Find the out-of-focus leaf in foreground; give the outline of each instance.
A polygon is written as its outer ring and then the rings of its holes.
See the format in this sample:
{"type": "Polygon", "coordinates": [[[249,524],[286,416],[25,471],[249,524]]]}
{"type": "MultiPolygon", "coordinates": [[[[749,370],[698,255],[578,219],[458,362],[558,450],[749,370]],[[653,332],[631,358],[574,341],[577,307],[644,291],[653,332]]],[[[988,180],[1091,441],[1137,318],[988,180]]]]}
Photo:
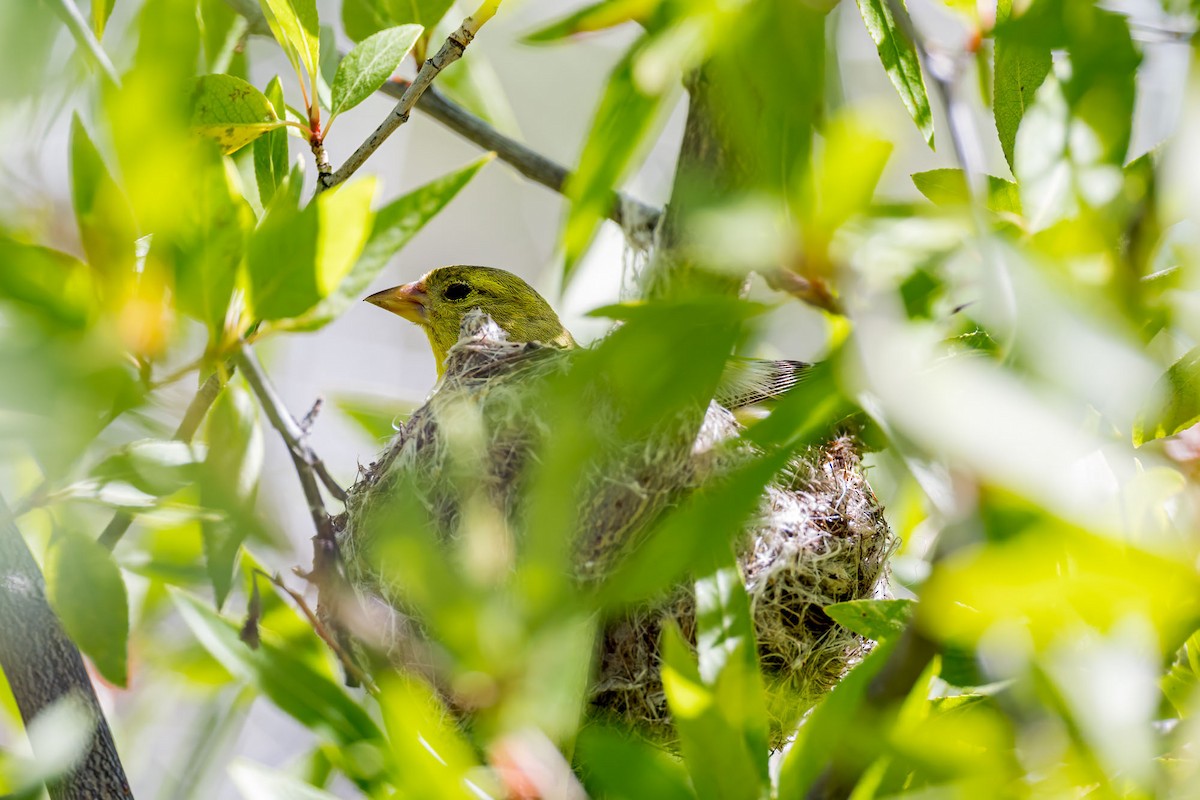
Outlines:
{"type": "Polygon", "coordinates": [[[88,655],[104,677],[119,686],[127,684],[127,643],[129,632],[129,613],[125,585],[119,569],[106,549],[88,536],[64,530],[57,535],[47,555],[46,572],[49,599],[68,633],[84,653],[88,655]]]}

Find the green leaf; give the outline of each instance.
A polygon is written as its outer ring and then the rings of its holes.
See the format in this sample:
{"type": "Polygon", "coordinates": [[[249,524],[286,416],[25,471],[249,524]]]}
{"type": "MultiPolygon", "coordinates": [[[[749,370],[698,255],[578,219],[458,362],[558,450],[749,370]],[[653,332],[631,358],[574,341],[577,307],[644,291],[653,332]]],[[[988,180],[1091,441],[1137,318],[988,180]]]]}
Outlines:
{"type": "Polygon", "coordinates": [[[900,599],[872,600],[862,599],[826,605],[824,610],[834,621],[857,634],[876,641],[881,641],[902,633],[912,616],[915,604],[912,600],[900,599]]]}
{"type": "Polygon", "coordinates": [[[127,685],[127,643],[129,631],[129,613],[125,586],[120,571],[108,550],[89,537],[65,530],[54,537],[46,557],[46,576],[49,600],[67,632],[84,653],[91,659],[106,680],[120,686],[127,685]]]}
{"type": "Polygon", "coordinates": [[[118,449],[93,468],[92,475],[101,481],[126,483],[145,493],[156,496],[169,495],[191,484],[198,476],[198,464],[203,458],[202,450],[194,445],[178,441],[147,439],[133,442],[118,449]]]}
{"type": "Polygon", "coordinates": [[[555,42],[574,35],[607,29],[626,22],[646,20],[661,4],[661,0],[598,0],[600,1],[583,7],[556,21],[542,27],[522,38],[523,42],[532,44],[537,43],[555,42]]]}
{"type": "MultiPolygon", "coordinates": [[[[1014,168],[1014,155],[1017,132],[1026,110],[1033,102],[1034,96],[1050,71],[1052,64],[1050,47],[1027,36],[1007,35],[1001,27],[995,39],[993,95],[993,116],[1003,152],[1010,169],[1014,168]]],[[[1011,17],[1012,0],[998,0],[996,14],[997,24],[1001,25],[1011,17]]]]}
{"type": "Polygon", "coordinates": [[[368,238],[354,266],[334,291],[308,312],[282,323],[282,327],[298,330],[315,330],[334,320],[361,297],[369,285],[395,255],[435,216],[439,213],[494,155],[487,154],[454,172],[437,179],[391,202],[377,212],[368,238]]]}
{"type": "Polygon", "coordinates": [[[431,33],[453,5],[453,0],[344,0],[342,11],[343,25],[347,35],[355,41],[361,41],[382,30],[400,25],[415,24],[423,27],[427,35],[431,33]]]}
{"type": "Polygon", "coordinates": [[[693,800],[696,796],[691,788],[687,773],[678,760],[659,747],[635,738],[630,733],[613,728],[590,724],[580,731],[576,752],[584,784],[590,797],[601,797],[613,800],[640,800],[645,797],[659,800],[693,800]]]}
{"type": "Polygon", "coordinates": [[[208,508],[224,511],[222,519],[202,519],[202,529],[207,570],[214,589],[217,609],[221,607],[231,587],[234,565],[241,545],[251,526],[243,523],[244,518],[252,516],[254,499],[263,463],[263,439],[257,407],[247,392],[236,384],[229,384],[218,397],[208,415],[206,433],[208,449],[204,464],[205,478],[201,485],[201,502],[208,508]]]}
{"type": "MultiPolygon", "coordinates": [[[[918,191],[937,206],[969,205],[969,194],[965,177],[961,169],[936,169],[913,174],[911,178],[918,191]]],[[[988,190],[987,205],[992,211],[1020,214],[1021,208],[1019,191],[1016,183],[999,177],[988,175],[988,190]]]]}
{"type": "Polygon", "coordinates": [[[88,267],[70,255],[51,249],[19,242],[0,234],[0,295],[6,302],[15,303],[40,315],[53,324],[73,329],[83,328],[96,311],[95,285],[88,267]]]}
{"type": "Polygon", "coordinates": [[[75,116],[72,120],[70,139],[71,161],[71,195],[84,251],[91,268],[110,279],[132,273],[135,262],[135,241],[138,237],[137,228],[127,199],[114,180],[79,118],[75,116]]]}
{"type": "Polygon", "coordinates": [[[612,190],[626,175],[642,145],[652,131],[665,96],[661,93],[646,94],[636,85],[631,56],[626,56],[610,75],[582,151],[577,169],[569,178],[564,191],[571,202],[563,236],[564,258],[564,277],[568,279],[594,237],[598,227],[607,214],[613,199],[612,190]]]}
{"type": "Polygon", "coordinates": [[[274,37],[281,46],[296,71],[307,73],[313,87],[318,74],[319,52],[319,22],[315,0],[258,0],[274,37]]]}
{"type": "Polygon", "coordinates": [[[97,40],[102,38],[109,18],[115,4],[115,0],[92,0],[91,5],[92,26],[97,40]]]}
{"type": "MultiPolygon", "coordinates": [[[[254,141],[254,165],[255,177],[259,192],[260,203],[264,209],[269,205],[278,187],[286,178],[289,170],[288,135],[285,126],[270,131],[254,141]]],[[[267,86],[265,95],[272,106],[276,116],[282,120],[286,115],[286,107],[280,78],[276,75],[267,86]]]]}
{"type": "Polygon", "coordinates": [[[233,164],[213,154],[213,163],[206,164],[194,181],[195,191],[188,228],[174,240],[175,289],[177,305],[180,310],[203,323],[210,332],[210,346],[219,341],[224,331],[226,314],[234,291],[239,267],[244,256],[248,236],[254,225],[254,213],[241,194],[238,175],[233,164]]]}
{"type": "Polygon", "coordinates": [[[696,638],[699,673],[704,683],[716,691],[717,708],[744,742],[758,769],[761,787],[769,782],[767,757],[769,753],[767,712],[764,688],[757,653],[757,642],[749,600],[736,563],[732,563],[695,582],[696,638]]]}
{"type": "Polygon", "coordinates": [[[245,34],[249,24],[246,18],[240,14],[226,0],[198,0],[197,16],[201,29],[204,72],[219,73],[242,74],[230,68],[241,40],[245,34]]]}
{"type": "Polygon", "coordinates": [[[804,797],[825,768],[829,765],[847,736],[858,734],[859,711],[871,681],[888,660],[893,646],[891,641],[879,645],[834,688],[809,714],[782,762],[778,782],[778,797],[804,797]]]}
{"type": "Polygon", "coordinates": [[[381,31],[368,37],[353,48],[342,60],[338,67],[332,86],[332,100],[331,117],[357,105],[381,87],[390,77],[411,50],[423,31],[421,25],[404,25],[381,31]]]}
{"type": "Polygon", "coordinates": [[[875,44],[882,64],[909,114],[931,148],[934,146],[934,133],[932,116],[916,48],[905,32],[897,25],[887,0],[857,0],[859,10],[868,32],[875,44]]]}
{"type": "Polygon", "coordinates": [[[284,772],[273,770],[261,765],[242,759],[237,759],[229,767],[230,776],[241,794],[247,800],[336,800],[337,796],[302,781],[284,772]]]}
{"type": "Polygon", "coordinates": [[[295,191],[277,194],[251,239],[247,254],[250,305],[258,319],[274,320],[300,316],[332,293],[349,273],[363,249],[372,221],[370,205],[375,189],[375,179],[368,178],[317,195],[305,209],[297,209],[295,191]]]}
{"type": "MultiPolygon", "coordinates": [[[[711,687],[704,682],[686,643],[673,625],[663,629],[661,674],[664,692],[679,736],[680,748],[698,796],[704,800],[756,800],[765,794],[765,764],[768,751],[754,752],[736,723],[728,717],[734,701],[726,696],[722,686],[711,687]]],[[[739,658],[731,661],[727,681],[734,685],[750,677],[741,674],[745,661],[739,658]]]]}
{"type": "Polygon", "coordinates": [[[265,133],[284,125],[267,97],[250,83],[231,75],[215,74],[198,77],[193,90],[191,125],[196,132],[217,142],[225,154],[233,153],[265,133]]]}
{"type": "Polygon", "coordinates": [[[380,705],[390,745],[392,769],[400,796],[416,798],[439,798],[468,800],[478,796],[469,790],[466,782],[468,771],[479,766],[470,747],[453,724],[448,724],[450,717],[433,689],[414,677],[393,673],[381,684],[380,705]]]}
{"type": "Polygon", "coordinates": [[[1138,416],[1133,429],[1133,444],[1138,447],[1146,442],[1181,432],[1200,421],[1200,346],[1189,351],[1169,368],[1154,385],[1151,395],[1157,399],[1138,416]]]}
{"type": "Polygon", "coordinates": [[[678,509],[674,510],[648,534],[646,541],[606,581],[601,592],[602,602],[615,605],[637,602],[665,590],[690,571],[703,574],[727,558],[730,545],[761,501],[762,490],[788,462],[788,450],[779,450],[754,459],[721,480],[694,493],[678,509]]]}
{"type": "Polygon", "coordinates": [[[231,674],[254,685],[283,711],[319,736],[341,746],[362,742],[382,741],[382,732],[363,708],[327,675],[317,671],[304,660],[264,638],[257,649],[252,649],[239,639],[239,627],[218,615],[194,596],[172,587],[170,591],[180,615],[202,645],[231,674]]]}

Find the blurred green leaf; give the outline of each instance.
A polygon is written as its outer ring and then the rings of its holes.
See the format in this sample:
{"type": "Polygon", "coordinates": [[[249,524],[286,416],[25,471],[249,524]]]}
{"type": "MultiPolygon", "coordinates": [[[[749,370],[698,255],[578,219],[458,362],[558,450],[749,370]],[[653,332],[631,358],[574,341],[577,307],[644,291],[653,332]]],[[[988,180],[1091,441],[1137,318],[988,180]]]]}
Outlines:
{"type": "Polygon", "coordinates": [[[257,406],[247,392],[235,383],[230,383],[218,397],[207,417],[206,438],[208,449],[204,464],[204,479],[201,485],[201,501],[206,507],[226,510],[221,520],[202,520],[206,566],[213,586],[217,609],[221,607],[231,587],[234,564],[241,545],[250,529],[243,519],[253,514],[253,503],[263,462],[263,441],[257,406]]]}
{"type": "Polygon", "coordinates": [[[391,76],[411,50],[423,31],[421,25],[404,25],[380,31],[361,41],[340,62],[331,88],[332,96],[331,117],[356,106],[380,88],[391,76]]]}
{"type": "Polygon", "coordinates": [[[49,600],[67,632],[84,653],[91,659],[105,679],[123,688],[127,683],[127,644],[129,632],[129,612],[124,581],[108,550],[87,536],[71,531],[60,531],[53,540],[47,553],[45,566],[49,600]]]}
{"type": "Polygon", "coordinates": [[[197,79],[192,97],[193,106],[192,125],[198,133],[217,142],[225,154],[233,153],[265,133],[285,125],[265,95],[246,81],[230,75],[215,74],[202,76],[197,79]]]}
{"type": "Polygon", "coordinates": [[[1161,648],[1170,653],[1196,628],[1200,618],[1200,578],[1189,564],[1118,541],[1043,520],[1007,540],[965,550],[941,562],[922,589],[922,624],[933,634],[953,644],[971,646],[996,625],[1015,625],[1026,631],[1034,647],[1045,649],[1072,631],[1093,630],[1106,632],[1130,617],[1139,617],[1155,627],[1161,648]]]}
{"type": "Polygon", "coordinates": [[[893,648],[893,642],[884,642],[879,645],[826,695],[807,717],[780,766],[778,782],[778,797],[805,797],[826,767],[831,766],[846,737],[858,734],[859,711],[871,681],[888,659],[893,648]]]}
{"type": "MultiPolygon", "coordinates": [[[[699,674],[704,683],[715,691],[717,707],[751,754],[759,771],[760,786],[769,783],[767,757],[769,753],[767,708],[757,652],[757,641],[749,599],[736,562],[696,581],[696,645],[699,674]]],[[[729,561],[733,563],[732,550],[729,561]]]]}
{"type": "Polygon", "coordinates": [[[731,660],[716,686],[709,686],[703,680],[686,643],[674,625],[663,629],[661,649],[662,655],[661,673],[664,690],[680,741],[680,747],[698,797],[725,800],[756,800],[764,795],[767,787],[765,739],[762,749],[756,752],[747,740],[736,716],[731,720],[730,714],[742,716],[735,707],[750,676],[745,673],[746,661],[739,657],[731,660]]]}
{"type": "Polygon", "coordinates": [[[1010,169],[1014,169],[1014,152],[1018,128],[1027,108],[1032,105],[1034,96],[1050,71],[1052,64],[1050,48],[1026,37],[1006,35],[1003,25],[1012,15],[1012,0],[998,0],[996,12],[997,29],[994,53],[993,116],[1003,152],[1010,169]]]}
{"type": "Polygon", "coordinates": [[[628,21],[640,21],[646,18],[661,5],[662,0],[601,0],[592,4],[587,5],[523,37],[524,43],[537,43],[554,42],[577,34],[593,32],[610,28],[628,21]]]}
{"type": "Polygon", "coordinates": [[[263,13],[276,40],[281,46],[297,73],[307,73],[314,88],[318,72],[319,50],[319,22],[315,0],[259,0],[263,13]]]}
{"type": "Polygon", "coordinates": [[[231,67],[235,51],[248,26],[246,19],[236,11],[232,5],[224,0],[198,0],[197,16],[201,29],[205,71],[211,73],[234,73],[231,67]]]}
{"type": "Polygon", "coordinates": [[[70,255],[44,247],[19,242],[0,234],[0,299],[17,304],[34,312],[52,324],[76,330],[84,327],[95,314],[96,292],[90,272],[86,266],[70,255]]]}
{"type": "Polygon", "coordinates": [[[335,290],[309,311],[283,323],[283,327],[299,330],[315,330],[334,320],[353,304],[359,301],[369,285],[397,253],[435,216],[439,213],[493,156],[488,154],[454,172],[430,182],[396,199],[376,212],[369,236],[352,268],[335,290]]]}
{"type": "MultiPolygon", "coordinates": [[[[269,206],[279,185],[285,180],[289,170],[288,133],[286,127],[280,127],[270,131],[254,140],[254,170],[259,193],[260,203],[264,209],[269,206]]],[[[286,115],[286,108],[281,81],[276,75],[267,86],[265,95],[278,118],[283,119],[286,115]]]]}
{"type": "Polygon", "coordinates": [[[401,796],[468,800],[479,796],[468,788],[466,781],[470,770],[478,763],[469,745],[450,722],[447,711],[434,692],[415,677],[392,673],[382,682],[379,700],[390,746],[392,776],[401,796]]]}
{"type": "Polygon", "coordinates": [[[649,532],[644,542],[605,582],[601,590],[601,599],[605,604],[616,605],[638,602],[664,591],[689,572],[704,574],[728,557],[729,548],[760,501],[763,489],[788,462],[788,451],[780,450],[753,459],[727,476],[697,491],[649,532]]]}
{"type": "Polygon", "coordinates": [[[857,5],[868,32],[875,44],[882,64],[906,109],[929,146],[934,147],[933,121],[919,60],[915,46],[905,31],[896,23],[888,0],[857,0],[857,5]]]}
{"type": "Polygon", "coordinates": [[[342,7],[342,20],[347,36],[356,41],[361,41],[382,30],[400,25],[415,24],[423,26],[426,35],[430,34],[453,5],[453,0],[345,0],[342,7]]]}
{"type": "Polygon", "coordinates": [[[227,312],[254,219],[253,212],[239,190],[237,174],[232,164],[214,156],[212,162],[204,164],[205,169],[196,177],[192,225],[174,239],[176,304],[180,310],[203,323],[209,331],[210,347],[219,342],[224,331],[227,312]]]}
{"type": "Polygon", "coordinates": [[[91,5],[92,27],[97,39],[102,39],[107,22],[115,5],[115,0],[92,0],[91,5]]]}
{"type": "Polygon", "coordinates": [[[109,280],[132,273],[134,266],[134,244],[138,236],[136,223],[126,197],[114,180],[79,118],[75,116],[72,120],[70,140],[71,156],[71,194],[84,251],[91,267],[109,280]]]}
{"type": "Polygon", "coordinates": [[[230,776],[241,794],[247,800],[336,800],[337,796],[297,779],[286,772],[277,771],[243,759],[237,759],[229,767],[230,776]]]}
{"type": "Polygon", "coordinates": [[[1171,366],[1155,384],[1151,393],[1156,402],[1147,405],[1136,419],[1132,434],[1134,446],[1139,447],[1146,442],[1179,433],[1200,421],[1200,346],[1189,351],[1171,366]]]}
{"type": "Polygon", "coordinates": [[[105,458],[93,468],[92,475],[103,481],[126,483],[150,495],[159,496],[171,494],[191,484],[198,476],[198,463],[204,459],[203,450],[194,445],[180,441],[147,439],[133,442],[120,448],[105,458]]]}
{"type": "Polygon", "coordinates": [[[866,638],[881,641],[902,633],[913,614],[914,601],[905,599],[873,600],[863,599],[832,604],[824,607],[824,611],[836,622],[846,628],[866,638]]]}
{"type": "Polygon", "coordinates": [[[605,217],[612,201],[612,191],[627,174],[635,157],[652,131],[665,97],[663,93],[647,93],[638,86],[634,76],[632,56],[627,55],[615,68],[609,78],[582,150],[577,168],[568,180],[564,191],[571,203],[563,236],[563,245],[565,253],[564,274],[568,279],[592,240],[598,227],[605,217]]]}
{"type": "MultiPolygon", "coordinates": [[[[969,205],[970,198],[965,177],[961,169],[937,169],[924,172],[914,173],[911,177],[918,191],[934,204],[940,206],[969,205]]],[[[991,211],[1021,214],[1020,197],[1016,183],[998,177],[987,175],[988,189],[987,206],[991,211]]]]}
{"type": "Polygon", "coordinates": [[[296,208],[297,190],[277,194],[250,240],[247,256],[250,306],[257,317],[265,321],[301,316],[332,293],[348,274],[361,253],[372,224],[370,205],[375,189],[375,179],[369,177],[317,195],[304,209],[296,208]]]}
{"type": "Polygon", "coordinates": [[[697,796],[691,788],[687,772],[678,760],[657,746],[637,739],[629,732],[598,725],[587,725],[580,733],[576,748],[576,753],[583,781],[590,795],[615,800],[639,800],[652,797],[658,800],[692,800],[697,796]]]}
{"type": "Polygon", "coordinates": [[[251,682],[277,706],[311,731],[337,744],[345,746],[358,742],[382,742],[382,732],[357,702],[327,676],[313,669],[308,663],[264,638],[257,649],[252,649],[239,639],[239,627],[219,616],[198,599],[180,590],[172,588],[171,594],[182,617],[199,641],[227,670],[240,679],[251,682]]]}

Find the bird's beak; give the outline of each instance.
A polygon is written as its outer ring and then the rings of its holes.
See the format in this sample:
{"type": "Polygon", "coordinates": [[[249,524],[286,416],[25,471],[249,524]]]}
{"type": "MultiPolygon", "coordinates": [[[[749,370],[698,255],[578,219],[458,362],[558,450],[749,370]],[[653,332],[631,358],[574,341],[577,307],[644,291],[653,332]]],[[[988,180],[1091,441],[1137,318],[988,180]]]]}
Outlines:
{"type": "Polygon", "coordinates": [[[418,281],[380,291],[368,297],[364,300],[418,324],[426,324],[428,319],[427,306],[428,296],[424,282],[418,281]]]}

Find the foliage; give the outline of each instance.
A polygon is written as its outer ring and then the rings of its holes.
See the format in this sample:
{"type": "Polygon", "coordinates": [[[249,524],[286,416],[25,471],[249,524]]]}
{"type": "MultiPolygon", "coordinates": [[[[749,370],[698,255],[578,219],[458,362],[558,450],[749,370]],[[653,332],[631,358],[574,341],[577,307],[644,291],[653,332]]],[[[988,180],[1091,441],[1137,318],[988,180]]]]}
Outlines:
{"type": "MultiPolygon", "coordinates": [[[[0,7],[0,114],[53,93],[60,65],[78,87],[47,111],[65,135],[45,139],[69,175],[54,197],[72,224],[10,190],[0,221],[0,475],[65,628],[105,681],[137,698],[142,679],[238,714],[258,698],[310,733],[284,771],[238,759],[228,771],[245,797],[543,797],[553,785],[599,797],[1000,796],[1187,796],[1198,779],[1200,404],[1194,121],[1156,150],[1131,149],[1149,62],[1144,23],[1091,0],[1000,1],[993,16],[957,0],[936,4],[965,45],[928,41],[899,0],[861,0],[856,5],[786,0],[600,0],[519,35],[524,46],[574,48],[580,36],[629,36],[601,90],[567,185],[558,267],[568,282],[687,88],[720,153],[688,140],[648,286],[662,269],[682,277],[653,299],[600,309],[623,324],[583,358],[625,416],[607,434],[579,410],[597,386],[565,378],[547,391],[547,425],[557,434],[530,477],[527,536],[515,542],[460,462],[444,479],[467,499],[454,542],[438,542],[411,496],[382,511],[406,522],[388,543],[406,601],[438,643],[417,670],[396,671],[352,647],[342,658],[375,668],[368,687],[343,686],[346,667],[281,585],[297,583],[285,532],[259,499],[264,447],[279,447],[270,397],[233,365],[255,346],[308,333],[323,336],[414,237],[492,161],[490,154],[415,188],[369,172],[319,193],[304,161],[403,65],[433,52],[458,13],[444,0],[344,0],[327,6],[354,45],[339,59],[313,0],[96,0],[86,21],[70,1],[0,7]],[[786,752],[768,753],[770,698],[754,637],[754,615],[729,548],[770,481],[831,430],[852,428],[876,447],[869,474],[901,539],[890,598],[828,605],[822,618],[876,643],[799,725],[786,752]],[[784,308],[771,317],[826,330],[825,361],[745,434],[757,451],[726,479],[679,499],[606,581],[576,582],[562,533],[575,522],[578,485],[607,444],[636,442],[709,397],[726,356],[755,349],[766,307],[715,293],[754,274],[754,297],[784,308]],[[681,582],[695,591],[695,631],[663,630],[662,685],[676,728],[669,747],[585,714],[588,675],[603,615],[660,600],[681,582]],[[902,127],[868,122],[877,107],[836,91],[848,62],[836,31],[860,24],[878,51],[877,76],[902,127]],[[174,430],[181,384],[218,389],[189,430],[174,430]],[[288,75],[263,73],[244,37],[269,34],[288,75]],[[111,553],[97,539],[113,511],[134,516],[133,529],[111,553]],[[895,180],[913,144],[938,166],[895,180]]],[[[37,757],[0,752],[0,794],[32,798],[79,756],[81,714],[67,704],[28,724],[37,757]]],[[[409,403],[338,399],[377,440],[409,403]]],[[[197,773],[224,771],[208,759],[238,737],[236,724],[197,727],[197,773]]],[[[475,429],[468,414],[456,434],[469,458],[475,429]]],[[[1194,28],[1196,7],[1169,9],[1194,28]]],[[[304,464],[304,441],[288,448],[304,464]]]]}

